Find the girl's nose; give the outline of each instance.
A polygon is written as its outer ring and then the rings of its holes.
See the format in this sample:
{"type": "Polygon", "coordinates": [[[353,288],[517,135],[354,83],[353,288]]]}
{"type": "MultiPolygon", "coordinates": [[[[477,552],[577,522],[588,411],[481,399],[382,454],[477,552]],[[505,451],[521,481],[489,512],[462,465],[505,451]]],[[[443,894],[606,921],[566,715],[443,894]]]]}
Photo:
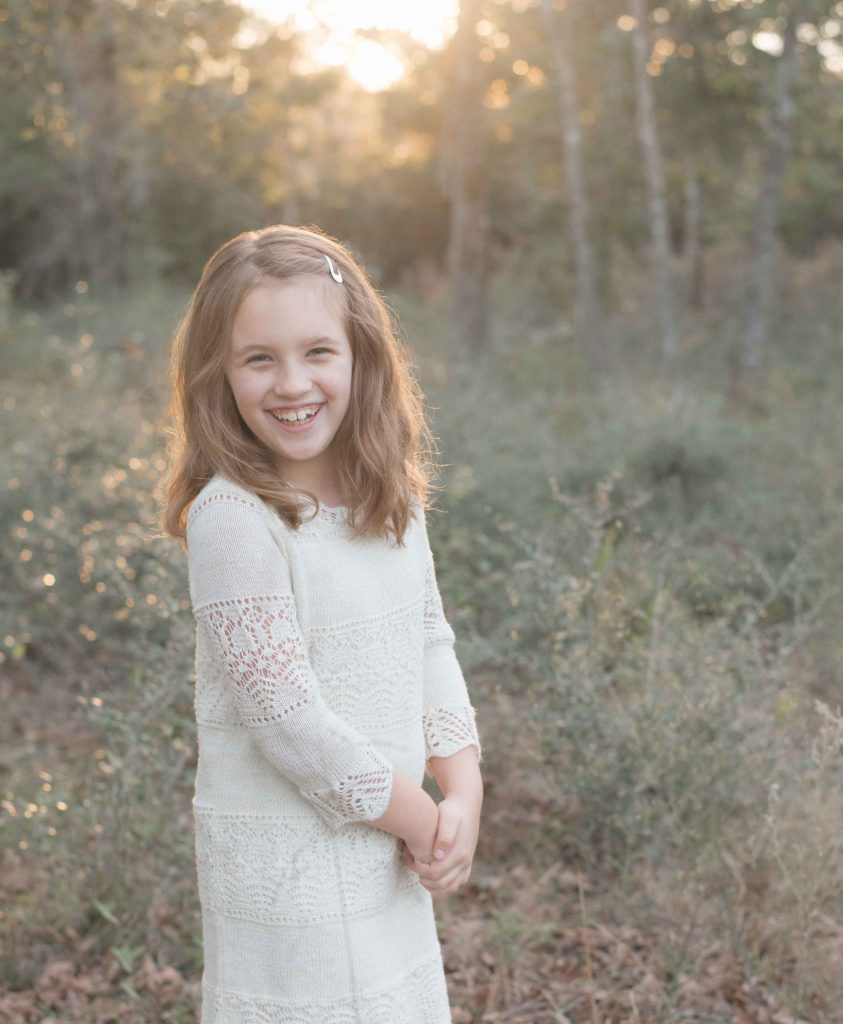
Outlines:
{"type": "Polygon", "coordinates": [[[279,397],[292,399],[307,393],[311,387],[309,377],[303,368],[288,369],[278,374],[273,390],[279,397]]]}

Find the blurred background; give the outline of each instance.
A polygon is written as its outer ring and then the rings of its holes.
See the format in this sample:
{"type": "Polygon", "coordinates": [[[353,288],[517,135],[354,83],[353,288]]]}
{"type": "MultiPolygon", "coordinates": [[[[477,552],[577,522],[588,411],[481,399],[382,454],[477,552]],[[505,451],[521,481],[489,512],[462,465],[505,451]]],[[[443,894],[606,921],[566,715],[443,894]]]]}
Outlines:
{"type": "Polygon", "coordinates": [[[194,633],[183,554],[157,527],[166,462],[169,342],[205,260],[233,234],[276,222],[318,227],[352,247],[393,309],[425,392],[444,467],[431,532],[443,595],[485,744],[484,826],[470,883],[436,905],[456,1022],[789,1024],[843,1021],[843,808],[841,439],[843,435],[843,3],[826,0],[392,0],[252,0],[14,0],[0,4],[0,166],[1,668],[0,767],[0,1020],[189,1024],[196,1019],[202,953],[192,839],[194,633]]]}

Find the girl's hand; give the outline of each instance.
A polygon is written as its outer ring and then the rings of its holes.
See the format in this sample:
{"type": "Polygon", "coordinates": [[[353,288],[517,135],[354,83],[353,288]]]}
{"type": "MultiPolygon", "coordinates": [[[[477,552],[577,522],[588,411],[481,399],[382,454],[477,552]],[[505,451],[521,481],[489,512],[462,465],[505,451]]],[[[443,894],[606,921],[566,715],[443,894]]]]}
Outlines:
{"type": "Polygon", "coordinates": [[[478,802],[454,795],[445,798],[438,804],[439,822],[435,841],[433,858],[429,862],[416,857],[411,849],[405,845],[405,862],[418,873],[422,884],[434,897],[454,892],[469,879],[479,833],[480,807],[478,802]],[[443,856],[437,856],[440,850],[443,856]]]}

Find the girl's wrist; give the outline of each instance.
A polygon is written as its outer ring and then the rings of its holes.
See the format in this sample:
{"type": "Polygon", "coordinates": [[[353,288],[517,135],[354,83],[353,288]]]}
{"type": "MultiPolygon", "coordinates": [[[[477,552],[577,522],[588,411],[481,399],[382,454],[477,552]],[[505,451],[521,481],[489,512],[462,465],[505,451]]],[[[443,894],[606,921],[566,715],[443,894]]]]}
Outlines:
{"type": "Polygon", "coordinates": [[[399,771],[395,770],[389,804],[384,814],[370,823],[402,839],[409,845],[420,848],[428,844],[432,845],[438,823],[438,810],[435,802],[417,782],[399,771]]]}
{"type": "Polygon", "coordinates": [[[457,797],[481,804],[483,797],[483,783],[475,746],[468,746],[447,757],[431,757],[428,761],[428,767],[445,797],[457,797]]]}
{"type": "Polygon", "coordinates": [[[419,811],[413,820],[410,835],[403,837],[409,846],[420,847],[432,846],[436,833],[438,822],[438,808],[432,797],[421,788],[421,797],[419,811]]]}
{"type": "Polygon", "coordinates": [[[476,777],[470,776],[450,780],[442,790],[444,799],[455,799],[480,807],[483,801],[484,793],[482,778],[478,775],[476,777]]]}
{"type": "Polygon", "coordinates": [[[463,803],[480,805],[483,801],[483,785],[479,778],[475,779],[469,779],[465,778],[446,787],[442,792],[442,796],[449,800],[461,800],[463,803]]]}

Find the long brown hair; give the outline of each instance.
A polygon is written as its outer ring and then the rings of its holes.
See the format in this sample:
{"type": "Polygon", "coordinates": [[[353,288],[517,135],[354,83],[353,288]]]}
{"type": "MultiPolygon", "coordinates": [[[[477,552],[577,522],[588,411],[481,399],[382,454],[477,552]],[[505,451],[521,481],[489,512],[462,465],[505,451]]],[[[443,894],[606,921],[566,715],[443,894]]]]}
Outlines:
{"type": "Polygon", "coordinates": [[[437,471],[435,440],[424,417],[424,396],[410,368],[409,355],[394,326],[389,307],[346,247],[319,229],[279,225],[241,233],[220,247],[206,263],[185,315],[177,327],[172,340],[171,375],[172,397],[167,413],[170,463],[160,524],[165,534],[186,546],[186,520],[190,504],[208,480],[218,473],[252,491],[276,510],[292,528],[299,528],[306,506],[302,494],[318,507],[318,497],[308,490],[294,490],[280,479],[271,450],[250,431],[241,417],[224,371],[233,323],[241,302],[253,287],[268,280],[287,281],[301,274],[329,274],[326,253],[341,272],[345,322],[353,357],[350,407],[333,441],[340,486],[348,506],[352,535],[386,537],[392,532],[400,545],[410,520],[413,497],[427,507],[432,478],[437,471]]]}

